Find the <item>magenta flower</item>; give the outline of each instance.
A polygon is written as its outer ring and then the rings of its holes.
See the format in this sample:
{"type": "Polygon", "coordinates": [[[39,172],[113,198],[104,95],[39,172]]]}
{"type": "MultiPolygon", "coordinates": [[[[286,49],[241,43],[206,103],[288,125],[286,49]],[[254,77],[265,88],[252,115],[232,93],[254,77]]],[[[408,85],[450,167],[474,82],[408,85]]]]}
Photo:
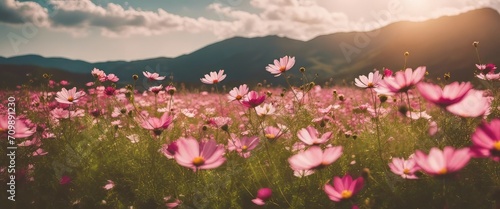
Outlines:
{"type": "Polygon", "coordinates": [[[461,101],[472,88],[471,82],[464,82],[460,83],[458,82],[454,82],[448,85],[447,85],[442,89],[437,85],[429,83],[420,83],[416,86],[422,96],[427,100],[439,106],[445,107],[456,103],[461,101]]]}
{"type": "Polygon", "coordinates": [[[360,191],[364,185],[364,181],[363,177],[360,177],[354,180],[352,178],[348,173],[344,177],[340,178],[336,176],[333,180],[333,185],[329,184],[324,185],[324,190],[325,192],[328,196],[330,200],[337,202],[339,202],[343,200],[349,199],[354,195],[360,191]]]}
{"type": "Polygon", "coordinates": [[[259,94],[258,93],[254,91],[250,91],[243,99],[241,102],[243,106],[247,107],[248,108],[254,108],[259,105],[263,103],[266,97],[265,95],[259,96],[259,94]]]}
{"type": "Polygon", "coordinates": [[[174,158],[175,154],[176,153],[178,149],[177,143],[178,142],[174,141],[169,144],[163,144],[161,149],[160,150],[160,151],[163,155],[169,159],[170,159],[174,158]]]}
{"type": "Polygon", "coordinates": [[[168,209],[173,209],[178,207],[182,202],[178,199],[173,199],[173,200],[172,202],[172,197],[170,196],[166,196],[168,197],[164,197],[165,204],[168,209]]]}
{"type": "Polygon", "coordinates": [[[152,81],[157,81],[164,80],[166,76],[161,76],[157,73],[151,73],[147,71],[143,71],[143,75],[147,78],[152,81]]]}
{"type": "Polygon", "coordinates": [[[60,83],[60,85],[65,86],[69,85],[70,83],[69,82],[65,80],[61,80],[60,83]]]}
{"type": "Polygon", "coordinates": [[[231,134],[231,139],[228,139],[228,150],[233,151],[237,151],[240,156],[246,158],[250,157],[250,151],[256,148],[256,147],[259,143],[259,138],[255,136],[251,137],[244,136],[239,139],[233,134],[231,134]]]}
{"type": "Polygon", "coordinates": [[[389,77],[393,75],[393,73],[390,69],[386,68],[384,70],[384,77],[389,77]]]}
{"type": "Polygon", "coordinates": [[[379,82],[382,81],[382,75],[379,74],[379,71],[375,71],[375,73],[371,72],[369,73],[368,77],[364,75],[359,76],[359,78],[355,78],[355,85],[361,88],[375,88],[377,87],[379,82]]]}
{"type": "Polygon", "coordinates": [[[213,169],[218,167],[224,163],[226,159],[223,156],[225,150],[223,145],[217,145],[214,139],[210,139],[212,140],[198,142],[193,138],[180,138],[177,142],[178,150],[175,154],[175,161],[182,166],[190,168],[195,172],[200,169],[213,169]]]}
{"type": "Polygon", "coordinates": [[[225,73],[224,75],[224,70],[219,70],[219,72],[217,73],[214,71],[209,74],[205,74],[205,78],[202,78],[200,79],[202,83],[209,84],[216,84],[225,79],[226,77],[225,73]]]}
{"type": "Polygon", "coordinates": [[[163,130],[168,128],[171,123],[173,118],[167,114],[169,113],[167,112],[166,112],[159,118],[153,117],[149,117],[146,119],[141,119],[140,123],[142,127],[148,130],[154,130],[152,131],[156,134],[154,135],[160,135],[163,130]]]}
{"type": "Polygon", "coordinates": [[[486,74],[488,73],[493,74],[494,72],[497,68],[495,65],[490,63],[491,64],[488,64],[484,65],[486,64],[480,65],[476,64],[476,66],[481,73],[486,74]]]}
{"type": "Polygon", "coordinates": [[[389,163],[389,166],[392,172],[400,176],[405,179],[416,179],[418,178],[415,174],[416,171],[420,170],[420,169],[416,164],[415,160],[412,158],[408,158],[410,159],[406,160],[402,158],[393,158],[391,163],[389,163]]]}
{"type": "Polygon", "coordinates": [[[324,152],[317,146],[313,146],[308,149],[293,156],[288,159],[291,168],[296,171],[301,170],[307,170],[318,169],[329,165],[336,161],[342,154],[343,147],[339,146],[326,148],[324,152]]]}
{"type": "Polygon", "coordinates": [[[260,188],[257,193],[257,197],[251,201],[254,203],[261,206],[265,204],[265,200],[266,202],[272,195],[272,190],[269,188],[260,188]]]}
{"type": "Polygon", "coordinates": [[[246,96],[249,90],[249,89],[246,84],[242,84],[237,88],[235,87],[230,91],[228,96],[229,102],[236,101],[240,101],[245,96],[246,96]]]}
{"type": "Polygon", "coordinates": [[[471,89],[460,102],[454,104],[446,107],[447,111],[448,111],[458,116],[465,117],[476,117],[485,115],[489,114],[490,109],[491,105],[491,100],[488,98],[483,96],[483,91],[471,89]]]}
{"type": "Polygon", "coordinates": [[[68,176],[65,175],[61,177],[60,180],[60,184],[63,185],[67,184],[71,182],[71,178],[68,176]]]}
{"type": "Polygon", "coordinates": [[[106,79],[112,82],[116,82],[120,79],[114,74],[108,74],[106,78],[108,78],[106,79]]]}
{"type": "Polygon", "coordinates": [[[430,149],[429,155],[425,154],[418,149],[415,154],[414,159],[418,166],[425,172],[430,175],[435,176],[444,176],[453,175],[464,167],[469,161],[471,157],[469,148],[455,149],[451,147],[446,146],[443,151],[435,147],[430,149]]]}
{"type": "Polygon", "coordinates": [[[55,98],[57,102],[65,104],[72,104],[77,103],[80,98],[86,94],[83,92],[76,92],[76,87],[73,88],[69,90],[69,91],[64,88],[59,92],[57,92],[56,97],[57,98],[55,98]]]}
{"type": "Polygon", "coordinates": [[[397,93],[406,92],[412,87],[422,80],[424,76],[426,71],[426,67],[419,67],[413,71],[411,68],[407,68],[404,72],[402,71],[395,72],[395,76],[389,77],[385,77],[384,79],[375,90],[379,93],[384,94],[392,94],[397,93]]]}
{"type": "Polygon", "coordinates": [[[332,134],[332,132],[327,132],[325,133],[320,137],[318,139],[319,133],[314,127],[310,126],[306,127],[308,128],[304,128],[298,131],[297,135],[299,139],[303,142],[308,145],[317,145],[326,143],[328,141],[332,134]]]}
{"type": "Polygon", "coordinates": [[[155,93],[153,94],[158,94],[163,88],[164,87],[160,84],[159,86],[153,86],[148,89],[149,91],[155,93]]]}
{"type": "Polygon", "coordinates": [[[107,180],[107,184],[103,187],[105,190],[109,190],[113,188],[115,185],[115,183],[111,180],[107,180]]]}
{"type": "Polygon", "coordinates": [[[281,129],[271,126],[267,126],[264,130],[264,134],[267,139],[271,140],[275,139],[279,137],[283,134],[283,131],[281,129]]]}
{"type": "Polygon", "coordinates": [[[471,154],[475,157],[489,157],[495,161],[500,161],[500,119],[493,119],[490,123],[484,122],[478,126],[472,136],[473,145],[471,148],[471,154]]]}
{"type": "MultiPolygon", "coordinates": [[[[17,118],[12,122],[16,122],[12,130],[16,132],[12,135],[15,138],[25,138],[30,136],[34,134],[35,132],[34,128],[31,128],[27,126],[25,122],[18,118],[17,118]]],[[[9,118],[7,115],[4,115],[0,116],[0,136],[3,137],[8,134],[9,130],[9,118]]]]}
{"type": "Polygon", "coordinates": [[[274,64],[270,64],[266,67],[266,71],[270,72],[271,74],[275,74],[275,77],[277,77],[281,75],[283,73],[289,70],[294,66],[295,62],[295,57],[283,56],[279,61],[276,59],[274,60],[274,64]]]}

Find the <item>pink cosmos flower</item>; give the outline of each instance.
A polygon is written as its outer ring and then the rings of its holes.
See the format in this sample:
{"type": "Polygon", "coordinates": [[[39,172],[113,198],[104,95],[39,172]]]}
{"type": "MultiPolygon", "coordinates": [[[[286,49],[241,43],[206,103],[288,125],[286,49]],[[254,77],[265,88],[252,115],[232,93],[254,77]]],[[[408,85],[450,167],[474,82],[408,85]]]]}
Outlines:
{"type": "Polygon", "coordinates": [[[172,202],[171,198],[172,200],[171,196],[168,196],[164,198],[165,203],[168,209],[172,209],[177,208],[182,202],[178,199],[174,199],[172,202]]]}
{"type": "Polygon", "coordinates": [[[448,111],[458,116],[465,117],[476,117],[480,116],[487,115],[490,109],[491,104],[491,100],[488,98],[483,96],[483,91],[471,89],[460,102],[454,104],[446,107],[447,111],[448,111]]]}
{"type": "Polygon", "coordinates": [[[115,185],[115,183],[111,180],[107,180],[107,184],[103,187],[105,190],[109,190],[113,188],[115,185]]]}
{"type": "Polygon", "coordinates": [[[424,76],[426,71],[426,67],[419,67],[413,71],[411,68],[407,68],[404,72],[399,70],[394,76],[390,77],[385,77],[383,81],[379,83],[379,86],[375,89],[378,93],[390,95],[395,93],[406,92],[412,87],[422,80],[424,76]]]}
{"type": "Polygon", "coordinates": [[[229,102],[236,101],[240,101],[248,93],[249,89],[246,84],[242,84],[237,88],[235,87],[230,91],[228,96],[229,102]]]}
{"type": "Polygon", "coordinates": [[[250,151],[256,148],[256,147],[259,143],[259,138],[255,136],[251,137],[244,136],[239,139],[233,134],[231,134],[231,139],[228,139],[228,150],[233,151],[237,151],[240,156],[246,158],[250,157],[250,151]]]}
{"type": "Polygon", "coordinates": [[[158,81],[163,80],[167,77],[165,76],[159,76],[159,74],[157,73],[151,73],[147,71],[143,71],[143,75],[147,78],[152,81],[158,81]]]}
{"type": "Polygon", "coordinates": [[[283,56],[279,61],[276,59],[274,60],[274,64],[270,64],[266,67],[266,71],[270,72],[271,74],[275,74],[275,77],[277,77],[281,75],[283,73],[289,70],[294,66],[295,62],[295,57],[283,56]]]}
{"type": "Polygon", "coordinates": [[[415,174],[416,171],[420,170],[420,169],[416,164],[415,160],[412,158],[408,158],[410,159],[406,160],[402,158],[393,158],[391,163],[389,163],[389,166],[392,172],[400,176],[405,179],[418,179],[418,178],[415,174]]]}
{"type": "Polygon", "coordinates": [[[437,123],[434,121],[430,121],[429,124],[428,134],[431,136],[433,136],[437,133],[439,129],[437,123]]]}
{"type": "Polygon", "coordinates": [[[106,81],[107,77],[105,73],[103,73],[105,72],[96,68],[94,68],[91,72],[91,74],[101,82],[102,82],[106,81]]]}
{"type": "Polygon", "coordinates": [[[289,158],[288,161],[290,165],[293,170],[309,170],[321,168],[329,165],[336,161],[342,154],[343,147],[339,146],[326,148],[324,153],[319,146],[314,146],[304,151],[299,153],[289,158]]]}
{"type": "Polygon", "coordinates": [[[265,201],[267,201],[272,195],[272,190],[269,188],[260,188],[257,193],[257,197],[251,201],[257,205],[261,205],[259,206],[265,205],[265,201]]]}
{"type": "Polygon", "coordinates": [[[273,126],[267,126],[264,130],[264,134],[267,139],[271,140],[275,139],[279,137],[283,134],[283,131],[280,129],[273,126]]]}
{"type": "Polygon", "coordinates": [[[471,152],[474,157],[489,157],[495,161],[500,161],[500,119],[496,118],[498,119],[493,119],[490,123],[484,122],[476,128],[475,132],[473,133],[472,138],[473,145],[471,148],[471,152]]]}
{"type": "Polygon", "coordinates": [[[482,80],[500,80],[500,73],[488,73],[486,74],[480,74],[476,75],[476,77],[482,80]]]}
{"type": "Polygon", "coordinates": [[[166,112],[159,118],[153,117],[149,117],[146,119],[142,119],[141,122],[141,126],[144,128],[148,130],[154,130],[152,131],[156,134],[154,135],[160,135],[163,129],[167,129],[172,122],[172,117],[168,115],[168,112],[166,112]]]}
{"type": "Polygon", "coordinates": [[[248,108],[254,108],[259,105],[263,103],[266,98],[266,96],[265,95],[259,96],[259,94],[258,93],[254,91],[250,91],[243,99],[241,102],[243,106],[247,107],[248,108]]]}
{"type": "Polygon", "coordinates": [[[439,106],[445,107],[456,103],[460,102],[472,88],[471,82],[464,82],[460,83],[458,82],[454,82],[448,85],[447,85],[442,89],[437,85],[432,84],[428,83],[420,83],[416,86],[422,96],[427,100],[439,106]]]}
{"type": "Polygon", "coordinates": [[[333,185],[329,184],[325,184],[324,189],[325,192],[328,196],[330,200],[337,202],[339,202],[343,200],[349,199],[354,195],[360,191],[364,185],[364,181],[363,177],[360,177],[354,180],[352,178],[349,174],[346,174],[345,176],[341,178],[337,177],[337,176],[333,178],[333,185]]]}
{"type": "Polygon", "coordinates": [[[369,73],[368,77],[364,75],[359,76],[359,78],[355,78],[355,85],[361,88],[374,88],[378,87],[378,84],[381,80],[382,82],[382,75],[379,74],[379,71],[375,71],[375,73],[371,72],[369,73]]]}
{"type": "Polygon", "coordinates": [[[153,94],[158,94],[163,88],[164,87],[160,84],[159,86],[153,86],[148,89],[149,91],[155,93],[153,94]]]}
{"type": "Polygon", "coordinates": [[[493,74],[494,72],[497,68],[495,65],[490,63],[491,64],[484,64],[482,65],[476,64],[476,66],[481,73],[485,74],[489,73],[493,74]]]}
{"type": "Polygon", "coordinates": [[[57,102],[65,104],[72,104],[77,103],[80,98],[85,95],[85,93],[80,91],[78,93],[76,87],[71,88],[69,91],[64,88],[62,88],[62,90],[55,95],[57,95],[55,99],[56,99],[57,102]]]}
{"type": "Polygon", "coordinates": [[[205,74],[205,78],[202,78],[200,79],[202,83],[209,84],[216,84],[225,79],[226,77],[225,73],[224,75],[224,70],[219,70],[219,72],[217,73],[214,71],[209,74],[205,74]]]}
{"type": "MultiPolygon", "coordinates": [[[[30,136],[34,134],[35,130],[34,129],[27,126],[25,122],[18,118],[14,119],[15,124],[12,130],[16,131],[15,132],[12,136],[15,138],[25,138],[30,136]]],[[[7,135],[10,129],[9,128],[9,118],[7,115],[4,115],[0,116],[0,136],[7,135]]]]}
{"type": "Polygon", "coordinates": [[[430,175],[435,176],[445,176],[454,174],[463,168],[469,161],[471,157],[469,148],[455,149],[448,146],[443,149],[443,151],[435,147],[431,148],[429,155],[424,154],[421,150],[417,150],[415,154],[414,159],[418,166],[424,171],[430,175]]]}
{"type": "Polygon", "coordinates": [[[319,133],[314,127],[310,126],[307,127],[302,129],[298,131],[297,135],[299,139],[303,142],[308,145],[317,145],[326,143],[328,141],[332,134],[332,132],[327,132],[322,135],[318,139],[319,133]]]}
{"type": "Polygon", "coordinates": [[[161,149],[160,150],[160,151],[163,155],[169,159],[170,159],[174,158],[175,154],[178,150],[177,142],[175,141],[174,141],[169,144],[163,144],[161,149]]]}
{"type": "Polygon", "coordinates": [[[193,138],[180,138],[177,142],[178,150],[175,154],[175,161],[182,166],[190,168],[195,172],[200,169],[213,169],[218,167],[224,163],[226,159],[223,156],[225,150],[223,145],[217,145],[214,139],[210,139],[212,140],[198,142],[193,138]]]}
{"type": "Polygon", "coordinates": [[[116,82],[120,79],[114,74],[108,74],[107,76],[107,80],[111,81],[112,82],[116,82]]]}
{"type": "Polygon", "coordinates": [[[69,85],[70,83],[69,82],[65,80],[61,80],[60,83],[60,85],[65,86],[69,85]]]}
{"type": "Polygon", "coordinates": [[[63,175],[65,176],[62,176],[60,180],[60,184],[63,185],[67,184],[71,182],[71,178],[69,176],[63,175]]]}
{"type": "Polygon", "coordinates": [[[390,69],[386,68],[384,70],[384,77],[389,77],[393,75],[393,73],[390,69]]]}
{"type": "Polygon", "coordinates": [[[257,106],[255,108],[257,115],[260,116],[273,115],[275,113],[276,109],[273,105],[269,103],[270,104],[265,104],[257,106]]]}

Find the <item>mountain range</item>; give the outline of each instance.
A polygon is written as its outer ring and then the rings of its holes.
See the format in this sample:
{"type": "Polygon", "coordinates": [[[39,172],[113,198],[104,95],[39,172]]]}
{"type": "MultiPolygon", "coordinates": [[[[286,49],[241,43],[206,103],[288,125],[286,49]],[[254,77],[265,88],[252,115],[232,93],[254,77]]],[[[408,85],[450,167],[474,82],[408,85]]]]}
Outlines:
{"type": "MultiPolygon", "coordinates": [[[[91,63],[86,61],[61,58],[48,58],[37,55],[26,55],[7,58],[0,56],[0,73],[3,78],[9,78],[6,83],[0,84],[1,88],[10,87],[17,82],[25,82],[27,73],[32,75],[47,72],[63,78],[77,78],[73,84],[79,85],[92,80],[90,72],[93,68],[98,68],[108,73],[114,73],[119,77],[122,84],[131,82],[133,74],[141,75],[143,71],[158,72],[162,75],[172,76],[175,82],[198,85],[199,79],[209,72],[224,69],[228,76],[223,83],[230,87],[243,83],[255,84],[264,80],[271,84],[283,84],[284,78],[275,78],[264,69],[276,59],[286,55],[295,56],[297,62],[292,70],[297,75],[299,68],[303,66],[311,76],[317,74],[316,82],[319,83],[330,80],[337,84],[346,81],[350,82],[357,76],[385,67],[394,70],[402,69],[405,64],[404,53],[409,52],[406,63],[407,67],[427,66],[430,78],[442,77],[444,73],[450,72],[453,80],[472,80],[475,66],[478,62],[472,42],[479,41],[479,51],[482,62],[500,64],[500,15],[495,9],[483,8],[452,16],[446,16],[421,22],[413,22],[405,21],[393,23],[378,29],[366,32],[344,32],[320,36],[308,41],[300,41],[278,36],[271,36],[252,38],[234,37],[204,47],[191,53],[172,58],[161,57],[143,60],[129,61],[115,61],[91,63]]],[[[298,76],[293,80],[298,83],[298,76]]]]}

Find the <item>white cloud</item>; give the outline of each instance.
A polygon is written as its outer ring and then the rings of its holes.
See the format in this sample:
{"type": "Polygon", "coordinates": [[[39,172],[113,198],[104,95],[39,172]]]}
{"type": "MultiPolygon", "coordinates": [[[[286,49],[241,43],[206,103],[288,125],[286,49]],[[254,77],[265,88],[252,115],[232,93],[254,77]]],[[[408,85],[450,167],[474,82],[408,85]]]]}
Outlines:
{"type": "Polygon", "coordinates": [[[214,3],[207,8],[221,17],[217,20],[202,17],[196,18],[177,15],[161,9],[154,11],[146,11],[130,7],[125,8],[120,5],[111,3],[104,6],[96,5],[90,0],[74,0],[70,1],[50,0],[49,2],[55,11],[49,14],[47,9],[34,2],[21,2],[14,0],[0,0],[0,22],[12,24],[34,23],[39,26],[60,30],[68,31],[76,35],[85,35],[93,29],[99,29],[102,35],[110,37],[125,37],[133,35],[156,35],[174,32],[205,33],[211,33],[220,38],[226,38],[234,36],[241,36],[250,37],[272,35],[284,36],[295,39],[308,40],[320,35],[342,31],[363,30],[371,30],[399,20],[423,20],[440,16],[455,14],[476,8],[489,6],[500,10],[499,0],[444,0],[439,2],[428,0],[390,0],[368,1],[355,0],[350,1],[314,0],[251,0],[250,4],[256,12],[252,12],[236,7],[214,3]],[[396,11],[394,5],[398,6],[396,11]]]}

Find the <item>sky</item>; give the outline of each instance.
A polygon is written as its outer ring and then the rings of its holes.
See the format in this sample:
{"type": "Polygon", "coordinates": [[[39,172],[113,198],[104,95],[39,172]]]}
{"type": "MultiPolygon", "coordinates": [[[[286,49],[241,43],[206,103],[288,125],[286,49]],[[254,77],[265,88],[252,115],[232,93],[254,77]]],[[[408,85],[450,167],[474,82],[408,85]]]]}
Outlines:
{"type": "Polygon", "coordinates": [[[454,15],[479,8],[490,7],[500,11],[500,0],[35,0],[0,0],[0,56],[7,57],[29,54],[37,54],[48,57],[62,57],[93,62],[117,60],[134,60],[158,57],[175,57],[193,52],[203,47],[231,37],[260,37],[272,35],[306,41],[318,36],[338,32],[373,30],[401,20],[422,21],[447,15],[454,15]]]}

